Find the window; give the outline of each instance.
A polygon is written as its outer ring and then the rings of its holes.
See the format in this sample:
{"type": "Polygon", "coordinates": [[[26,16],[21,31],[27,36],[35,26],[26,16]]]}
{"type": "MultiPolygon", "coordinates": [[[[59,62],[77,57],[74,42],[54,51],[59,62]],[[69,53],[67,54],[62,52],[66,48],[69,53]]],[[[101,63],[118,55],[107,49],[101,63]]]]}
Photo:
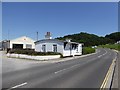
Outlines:
{"type": "Polygon", "coordinates": [[[78,53],[78,47],[77,45],[76,50],[78,53]]]}
{"type": "Polygon", "coordinates": [[[57,52],[57,45],[53,45],[53,52],[57,52]]]}
{"type": "Polygon", "coordinates": [[[46,52],[46,45],[42,45],[42,51],[45,52],[46,52]]]}
{"type": "Polygon", "coordinates": [[[26,44],[26,48],[29,49],[33,48],[32,47],[32,45],[30,44],[26,44]]]}

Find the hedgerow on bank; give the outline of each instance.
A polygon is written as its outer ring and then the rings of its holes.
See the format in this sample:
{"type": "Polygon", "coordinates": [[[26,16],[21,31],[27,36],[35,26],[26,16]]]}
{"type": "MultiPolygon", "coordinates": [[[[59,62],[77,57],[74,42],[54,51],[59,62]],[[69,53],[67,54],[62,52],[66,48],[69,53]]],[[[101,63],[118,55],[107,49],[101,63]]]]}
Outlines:
{"type": "Polygon", "coordinates": [[[107,48],[118,50],[120,51],[120,44],[108,44],[104,45],[101,45],[98,47],[107,48]]]}

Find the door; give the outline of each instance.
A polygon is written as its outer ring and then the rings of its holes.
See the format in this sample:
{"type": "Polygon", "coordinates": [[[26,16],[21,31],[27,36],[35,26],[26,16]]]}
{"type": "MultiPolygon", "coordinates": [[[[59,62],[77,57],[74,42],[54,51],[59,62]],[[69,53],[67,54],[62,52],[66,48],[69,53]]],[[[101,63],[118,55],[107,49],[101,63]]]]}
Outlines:
{"type": "Polygon", "coordinates": [[[53,52],[57,52],[57,45],[53,45],[53,52]]]}
{"type": "Polygon", "coordinates": [[[42,51],[45,52],[46,52],[46,45],[42,45],[42,51]]]}

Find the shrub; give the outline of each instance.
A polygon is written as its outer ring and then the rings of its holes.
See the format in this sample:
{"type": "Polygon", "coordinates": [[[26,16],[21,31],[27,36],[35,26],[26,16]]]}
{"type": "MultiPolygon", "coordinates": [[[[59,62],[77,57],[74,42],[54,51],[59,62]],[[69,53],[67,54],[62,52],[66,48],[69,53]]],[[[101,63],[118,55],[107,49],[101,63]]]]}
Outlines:
{"type": "Polygon", "coordinates": [[[90,47],[83,47],[82,53],[84,54],[88,54],[96,52],[95,51],[95,49],[90,47]]]}

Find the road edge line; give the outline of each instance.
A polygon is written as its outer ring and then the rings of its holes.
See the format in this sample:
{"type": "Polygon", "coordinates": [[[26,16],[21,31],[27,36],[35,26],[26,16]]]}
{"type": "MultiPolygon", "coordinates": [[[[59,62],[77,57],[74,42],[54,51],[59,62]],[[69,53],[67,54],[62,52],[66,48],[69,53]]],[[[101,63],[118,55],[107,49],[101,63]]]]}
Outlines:
{"type": "MultiPolygon", "coordinates": [[[[116,66],[116,62],[117,56],[115,56],[115,57],[112,61],[112,63],[109,68],[105,77],[101,86],[100,85],[100,90],[104,90],[104,88],[108,88],[107,86],[110,75],[112,75],[113,77],[115,66],[116,66]],[[112,69],[113,69],[113,70],[112,71],[112,69]]],[[[112,80],[111,78],[109,87],[110,88],[112,80]]],[[[115,52],[117,52],[116,50],[115,52]]]]}

